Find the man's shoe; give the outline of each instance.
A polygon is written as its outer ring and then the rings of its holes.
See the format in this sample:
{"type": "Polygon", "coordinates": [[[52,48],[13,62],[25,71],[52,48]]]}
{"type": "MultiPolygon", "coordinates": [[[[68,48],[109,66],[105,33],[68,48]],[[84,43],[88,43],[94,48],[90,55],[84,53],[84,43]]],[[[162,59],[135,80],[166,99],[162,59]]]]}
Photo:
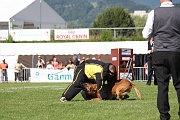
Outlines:
{"type": "Polygon", "coordinates": [[[149,87],[151,85],[151,81],[148,81],[147,84],[149,87]]]}
{"type": "Polygon", "coordinates": [[[66,100],[66,98],[65,97],[61,97],[60,100],[60,102],[65,102],[66,100]]]}

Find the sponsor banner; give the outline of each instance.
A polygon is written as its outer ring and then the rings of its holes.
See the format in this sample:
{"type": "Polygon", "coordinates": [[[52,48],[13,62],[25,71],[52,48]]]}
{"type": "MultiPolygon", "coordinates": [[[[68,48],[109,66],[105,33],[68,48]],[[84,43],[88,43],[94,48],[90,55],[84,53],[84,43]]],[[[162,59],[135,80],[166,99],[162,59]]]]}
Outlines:
{"type": "Polygon", "coordinates": [[[128,79],[132,80],[132,73],[124,72],[126,73],[120,73],[120,79],[126,78],[130,78],[128,79]]]}
{"type": "Polygon", "coordinates": [[[123,47],[122,51],[122,55],[131,55],[131,49],[124,49],[123,47]]]}
{"type": "Polygon", "coordinates": [[[74,69],[69,69],[69,70],[65,68],[66,69],[60,70],[51,70],[45,69],[31,68],[31,77],[30,82],[72,82],[73,80],[74,73],[74,69]]]}
{"type": "Polygon", "coordinates": [[[126,60],[127,61],[131,59],[131,57],[122,57],[122,60],[126,60]]]}
{"type": "Polygon", "coordinates": [[[50,29],[24,29],[20,30],[11,30],[11,34],[13,38],[14,41],[31,41],[35,40],[40,41],[50,41],[50,29]]]}
{"type": "Polygon", "coordinates": [[[54,30],[54,39],[57,40],[76,40],[89,39],[89,29],[61,29],[63,30],[59,29],[61,30],[54,30]]]}
{"type": "Polygon", "coordinates": [[[8,38],[8,30],[0,30],[0,40],[7,40],[8,38]]]}

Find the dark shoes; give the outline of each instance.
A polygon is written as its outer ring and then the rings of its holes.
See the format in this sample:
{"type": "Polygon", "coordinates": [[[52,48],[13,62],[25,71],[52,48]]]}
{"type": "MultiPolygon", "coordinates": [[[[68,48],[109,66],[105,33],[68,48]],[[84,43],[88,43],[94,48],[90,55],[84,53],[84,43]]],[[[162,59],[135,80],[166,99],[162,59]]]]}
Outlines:
{"type": "Polygon", "coordinates": [[[150,86],[151,85],[151,81],[147,81],[147,85],[150,86]]]}

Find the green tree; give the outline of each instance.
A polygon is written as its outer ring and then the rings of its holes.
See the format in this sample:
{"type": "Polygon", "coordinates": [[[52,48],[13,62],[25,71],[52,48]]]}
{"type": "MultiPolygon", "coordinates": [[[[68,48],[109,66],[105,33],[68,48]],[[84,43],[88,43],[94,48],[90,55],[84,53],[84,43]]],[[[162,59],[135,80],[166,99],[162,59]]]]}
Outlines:
{"type": "Polygon", "coordinates": [[[134,22],[136,27],[144,27],[146,22],[147,17],[146,16],[140,17],[142,16],[132,16],[132,18],[134,22]]]}
{"type": "MultiPolygon", "coordinates": [[[[98,16],[96,20],[93,21],[93,25],[91,25],[95,28],[114,28],[131,27],[135,27],[135,24],[131,16],[128,11],[123,8],[118,6],[118,7],[109,8],[105,9],[103,13],[98,16]]],[[[133,35],[134,31],[135,30],[131,30],[125,29],[127,30],[117,30],[116,32],[118,36],[116,37],[129,36],[133,35]]]]}
{"type": "Polygon", "coordinates": [[[142,16],[144,17],[138,16],[132,16],[134,22],[136,27],[141,27],[138,29],[136,29],[136,35],[134,36],[142,36],[142,30],[144,27],[146,22],[147,16],[142,16]]]}

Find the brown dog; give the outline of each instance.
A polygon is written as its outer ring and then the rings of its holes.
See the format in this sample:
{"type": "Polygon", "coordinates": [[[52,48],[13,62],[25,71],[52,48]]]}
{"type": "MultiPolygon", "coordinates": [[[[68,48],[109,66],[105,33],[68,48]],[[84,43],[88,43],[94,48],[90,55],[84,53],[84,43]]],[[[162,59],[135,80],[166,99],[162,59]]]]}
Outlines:
{"type": "MultiPolygon", "coordinates": [[[[132,88],[134,88],[137,95],[140,100],[142,99],[141,94],[140,92],[134,84],[127,79],[123,79],[119,81],[118,81],[113,84],[106,84],[105,87],[108,93],[110,99],[118,98],[119,100],[126,99],[124,98],[128,95],[126,94],[130,92],[132,88]]],[[[95,98],[90,99],[93,100],[102,100],[102,99],[99,92],[97,88],[97,84],[85,83],[84,82],[84,86],[86,87],[86,93],[93,96],[95,98]]]]}

